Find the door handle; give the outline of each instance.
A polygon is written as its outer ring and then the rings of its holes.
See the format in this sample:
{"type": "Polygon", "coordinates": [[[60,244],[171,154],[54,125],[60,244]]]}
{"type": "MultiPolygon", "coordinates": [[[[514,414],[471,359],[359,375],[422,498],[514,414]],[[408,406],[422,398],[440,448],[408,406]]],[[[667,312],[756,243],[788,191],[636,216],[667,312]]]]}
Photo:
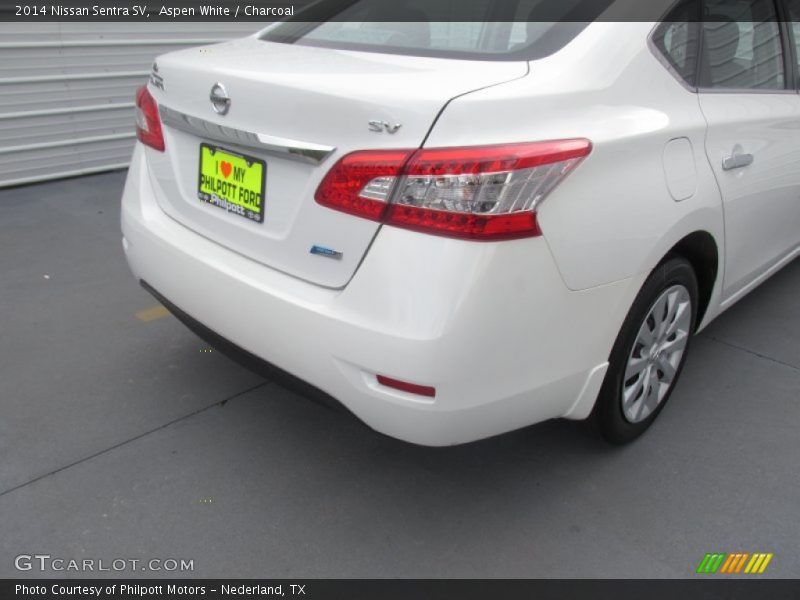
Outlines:
{"type": "Polygon", "coordinates": [[[728,156],[724,156],[722,160],[722,166],[723,170],[729,170],[746,167],[753,163],[754,157],[752,153],[744,153],[741,145],[736,144],[733,149],[732,153],[728,156]]]}

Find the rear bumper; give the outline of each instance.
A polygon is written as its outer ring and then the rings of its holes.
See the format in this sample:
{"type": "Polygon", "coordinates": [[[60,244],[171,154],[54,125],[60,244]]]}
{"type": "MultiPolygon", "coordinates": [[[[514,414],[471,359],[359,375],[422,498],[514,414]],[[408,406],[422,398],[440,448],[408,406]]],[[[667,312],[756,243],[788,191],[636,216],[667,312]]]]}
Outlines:
{"type": "Polygon", "coordinates": [[[342,404],[325,392],[298,378],[240,347],[207,327],[180,309],[142,279],[141,286],[152,295],[190,330],[214,348],[231,359],[255,373],[263,376],[271,381],[284,385],[326,407],[338,412],[344,412],[352,415],[342,404]]]}
{"type": "Polygon", "coordinates": [[[243,257],[187,229],[163,213],[154,200],[141,148],[136,148],[122,200],[123,243],[132,272],[190,318],[258,358],[274,365],[333,397],[373,429],[405,441],[436,446],[464,443],[556,417],[583,418],[589,414],[605,372],[608,353],[635,291],[633,282],[627,280],[579,292],[567,290],[543,238],[487,244],[445,239],[384,226],[354,277],[345,289],[333,290],[308,283],[243,257]],[[437,388],[435,399],[418,396],[379,385],[376,374],[437,388]]]}

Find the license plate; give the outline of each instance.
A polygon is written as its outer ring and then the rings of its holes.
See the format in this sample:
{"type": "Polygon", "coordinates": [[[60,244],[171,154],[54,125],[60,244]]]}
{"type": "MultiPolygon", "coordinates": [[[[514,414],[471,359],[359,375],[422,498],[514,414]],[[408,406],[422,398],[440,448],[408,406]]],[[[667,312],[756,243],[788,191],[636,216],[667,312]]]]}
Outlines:
{"type": "Polygon", "coordinates": [[[207,144],[201,142],[200,149],[198,197],[201,201],[256,222],[262,223],[264,218],[264,200],[266,165],[264,161],[207,144]]]}

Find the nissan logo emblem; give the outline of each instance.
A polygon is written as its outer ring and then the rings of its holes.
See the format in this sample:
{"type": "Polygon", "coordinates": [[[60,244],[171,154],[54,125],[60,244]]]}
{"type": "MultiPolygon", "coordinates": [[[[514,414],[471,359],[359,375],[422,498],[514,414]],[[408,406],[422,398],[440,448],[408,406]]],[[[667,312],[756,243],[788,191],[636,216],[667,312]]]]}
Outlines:
{"type": "Polygon", "coordinates": [[[229,111],[231,100],[224,86],[220,83],[216,83],[212,88],[209,97],[215,112],[221,115],[225,115],[229,111]]]}

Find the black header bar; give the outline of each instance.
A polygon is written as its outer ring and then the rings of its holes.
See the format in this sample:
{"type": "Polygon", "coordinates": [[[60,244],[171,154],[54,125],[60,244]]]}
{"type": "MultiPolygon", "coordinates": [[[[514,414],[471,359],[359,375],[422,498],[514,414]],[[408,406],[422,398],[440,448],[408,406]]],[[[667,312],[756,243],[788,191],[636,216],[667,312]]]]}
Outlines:
{"type": "MultiPolygon", "coordinates": [[[[515,0],[459,0],[456,6],[452,0],[306,0],[12,0],[0,0],[0,22],[78,21],[83,22],[135,22],[246,21],[266,23],[287,19],[306,21],[346,21],[514,22],[569,22],[610,21],[648,22],[661,20],[674,4],[693,0],[540,0],[530,9],[531,4],[515,0]]],[[[697,20],[703,19],[699,9],[697,20]]]]}

